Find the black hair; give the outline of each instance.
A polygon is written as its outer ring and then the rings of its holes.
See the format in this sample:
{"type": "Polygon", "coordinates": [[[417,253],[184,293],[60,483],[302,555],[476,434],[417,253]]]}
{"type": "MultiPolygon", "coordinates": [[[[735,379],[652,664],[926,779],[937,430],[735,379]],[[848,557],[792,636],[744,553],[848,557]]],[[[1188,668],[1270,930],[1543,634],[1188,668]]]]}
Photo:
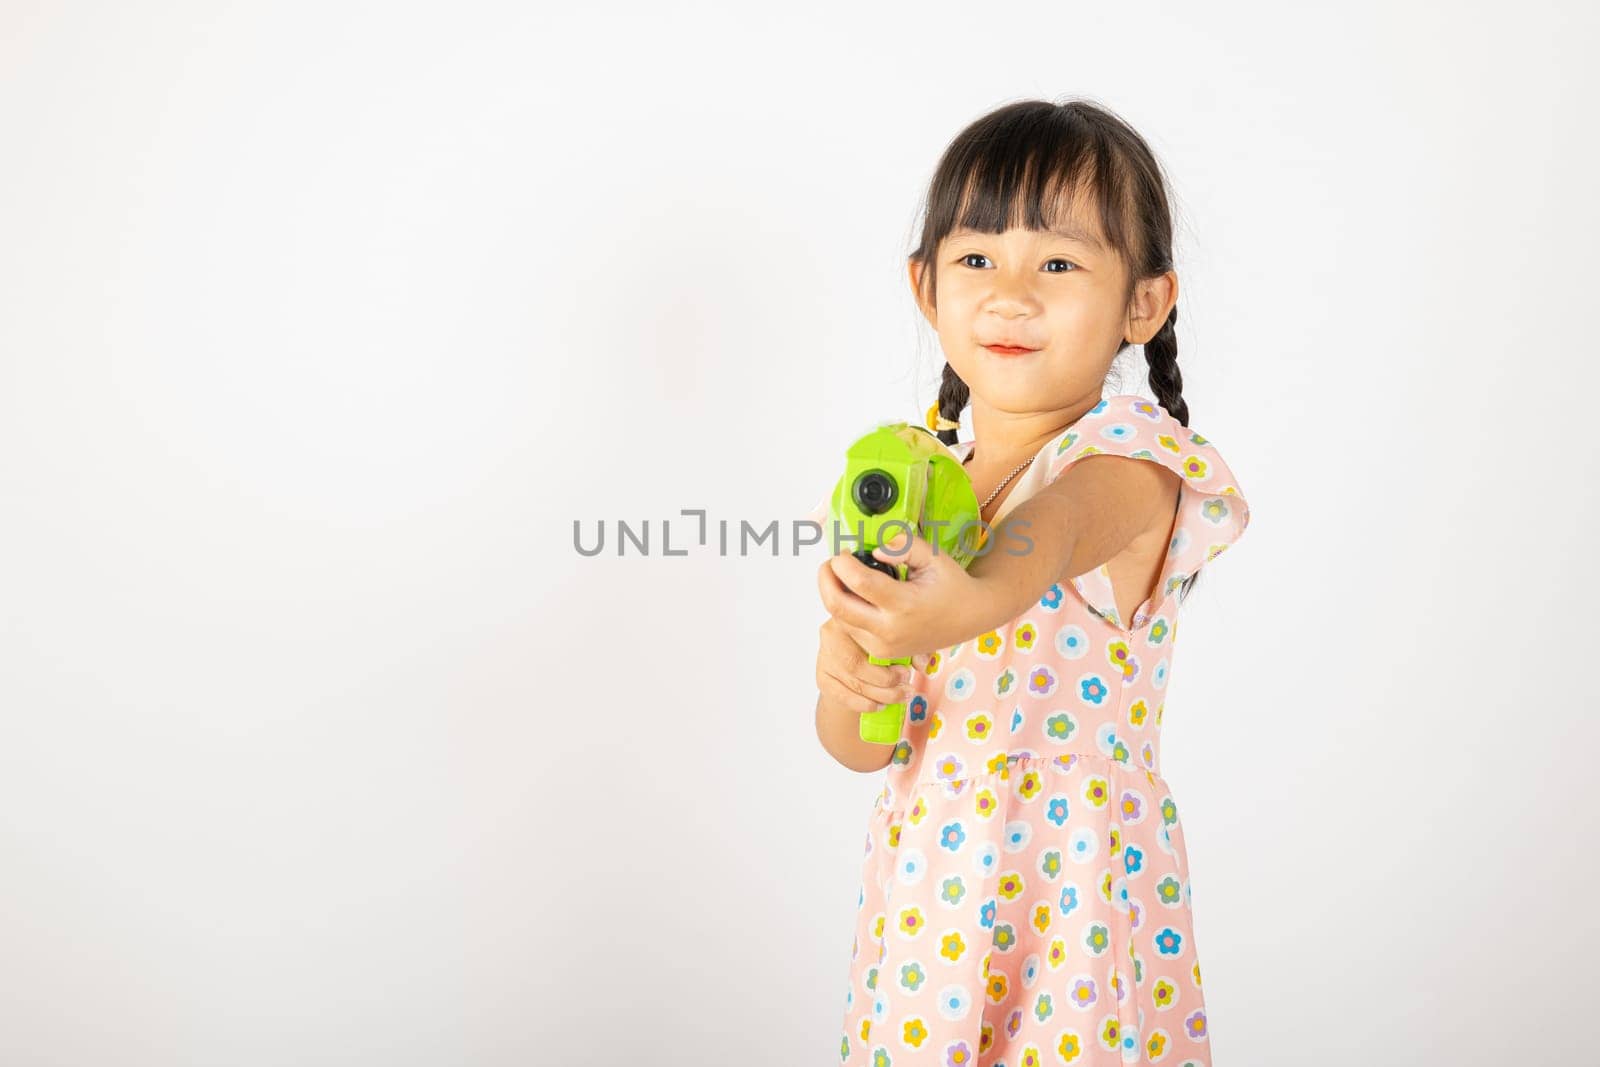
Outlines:
{"type": "MultiPolygon", "coordinates": [[[[1126,121],[1105,108],[1081,97],[1063,101],[1027,100],[1004,105],[974,120],[953,139],[939,160],[927,194],[920,244],[909,256],[925,266],[920,283],[926,302],[935,305],[939,245],[957,227],[998,234],[1013,226],[1045,231],[1084,190],[1090,192],[1104,237],[1126,268],[1125,302],[1131,300],[1138,281],[1172,270],[1173,221],[1163,171],[1147,143],[1126,121]]],[[[1189,415],[1177,362],[1176,305],[1161,328],[1143,345],[1150,386],[1161,406],[1187,428],[1189,415]]],[[[938,398],[938,415],[957,422],[970,399],[970,389],[946,360],[938,398]]],[[[949,446],[958,443],[956,430],[940,430],[936,436],[949,446]]],[[[1181,586],[1179,597],[1185,600],[1199,575],[1193,574],[1181,586]]]]}

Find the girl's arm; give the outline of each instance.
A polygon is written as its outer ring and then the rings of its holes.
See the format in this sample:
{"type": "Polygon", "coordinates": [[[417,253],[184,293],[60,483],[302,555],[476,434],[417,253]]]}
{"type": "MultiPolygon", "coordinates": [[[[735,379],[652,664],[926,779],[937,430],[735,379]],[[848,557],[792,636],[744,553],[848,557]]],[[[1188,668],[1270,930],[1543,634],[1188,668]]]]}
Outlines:
{"type": "Polygon", "coordinates": [[[1001,627],[1021,614],[1054,583],[1064,582],[1092,570],[1119,554],[1134,538],[1154,524],[1158,516],[1172,513],[1181,478],[1162,465],[1112,454],[1090,455],[1068,466],[1062,474],[1004,516],[990,532],[990,551],[967,567],[981,594],[971,599],[960,620],[968,638],[1001,627]]]}
{"type": "Polygon", "coordinates": [[[885,658],[919,655],[947,647],[1000,628],[1022,614],[1054,583],[1066,581],[1105,563],[1154,522],[1158,509],[1171,509],[1177,474],[1161,465],[1112,454],[1092,454],[1068,465],[1055,479],[1003,517],[991,531],[987,552],[964,569],[946,554],[939,554],[919,535],[908,548],[897,542],[873,550],[885,562],[907,562],[911,569],[907,580],[899,581],[864,565],[845,549],[828,561],[821,575],[820,589],[825,607],[866,653],[885,658]]]}

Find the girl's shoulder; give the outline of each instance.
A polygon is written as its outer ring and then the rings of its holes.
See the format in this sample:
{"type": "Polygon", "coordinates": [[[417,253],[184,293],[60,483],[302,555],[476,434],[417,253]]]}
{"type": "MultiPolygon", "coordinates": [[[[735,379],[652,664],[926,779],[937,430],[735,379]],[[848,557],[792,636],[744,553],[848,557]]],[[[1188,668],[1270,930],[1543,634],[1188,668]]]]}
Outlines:
{"type": "Polygon", "coordinates": [[[1089,455],[1111,454],[1156,462],[1175,471],[1186,486],[1223,495],[1237,495],[1244,504],[1232,470],[1212,439],[1183,424],[1157,401],[1135,394],[1119,394],[1107,397],[1064,430],[1043,449],[1050,481],[1070,464],[1089,455]]]}

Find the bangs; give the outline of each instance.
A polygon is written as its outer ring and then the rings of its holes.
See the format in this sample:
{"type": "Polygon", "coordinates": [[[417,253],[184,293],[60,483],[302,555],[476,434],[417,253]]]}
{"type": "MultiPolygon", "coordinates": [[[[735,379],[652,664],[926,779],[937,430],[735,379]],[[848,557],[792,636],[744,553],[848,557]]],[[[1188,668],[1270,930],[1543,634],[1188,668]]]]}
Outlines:
{"type": "Polygon", "coordinates": [[[1104,254],[1126,259],[1126,213],[1117,194],[1120,184],[1115,159],[1101,139],[1074,129],[1071,121],[1038,122],[1023,117],[960,146],[948,160],[942,196],[934,198],[928,221],[934,243],[960,229],[996,234],[1012,228],[1083,233],[1084,242],[1104,254]]]}

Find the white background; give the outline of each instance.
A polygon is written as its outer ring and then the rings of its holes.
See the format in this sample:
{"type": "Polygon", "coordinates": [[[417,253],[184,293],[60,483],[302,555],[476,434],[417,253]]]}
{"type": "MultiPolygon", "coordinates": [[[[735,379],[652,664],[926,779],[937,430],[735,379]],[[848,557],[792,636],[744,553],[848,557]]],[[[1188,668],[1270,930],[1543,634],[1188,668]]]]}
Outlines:
{"type": "MultiPolygon", "coordinates": [[[[926,183],[942,148],[967,121],[1016,98],[1089,96],[1141,129],[1171,177],[1178,217],[1179,354],[1191,424],[1221,448],[1252,507],[1252,527],[1196,588],[1166,715],[1164,770],[1183,809],[1216,1064],[1573,1063],[1593,1057],[1596,878],[1593,658],[1596,391],[1593,5],[961,5],[613,6],[557,16],[534,4],[4,3],[0,17],[0,1063],[30,1064],[837,1064],[865,820],[881,779],[840,769],[813,736],[817,554],[662,557],[660,522],[686,507],[759,525],[800,515],[832,484],[848,441],[880,419],[921,417],[942,358],[903,281],[926,183]],[[579,557],[572,521],[652,524],[652,555],[579,557]]],[[[1138,349],[1110,392],[1146,390],[1138,349]]]]}

